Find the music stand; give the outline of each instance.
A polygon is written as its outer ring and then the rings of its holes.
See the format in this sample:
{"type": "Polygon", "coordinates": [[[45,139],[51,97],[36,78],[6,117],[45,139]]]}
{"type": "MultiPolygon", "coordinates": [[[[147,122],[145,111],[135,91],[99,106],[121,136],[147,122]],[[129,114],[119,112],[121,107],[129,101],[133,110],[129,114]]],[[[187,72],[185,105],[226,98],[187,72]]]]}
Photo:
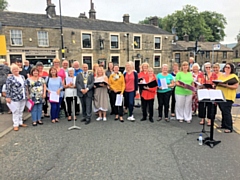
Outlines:
{"type": "Polygon", "coordinates": [[[80,130],[82,128],[75,125],[75,123],[76,120],[74,119],[76,118],[75,111],[75,97],[73,92],[73,99],[72,108],[72,112],[73,116],[71,117],[73,117],[74,125],[73,126],[68,128],[68,130],[76,129],[80,130]]]}
{"type": "Polygon", "coordinates": [[[210,133],[210,137],[206,137],[203,141],[203,144],[205,144],[212,148],[216,145],[220,143],[221,143],[221,141],[217,141],[213,139],[214,129],[214,114],[213,116],[214,110],[214,103],[222,103],[226,102],[226,101],[223,94],[221,90],[206,90],[208,89],[201,90],[201,89],[196,92],[198,92],[198,96],[199,102],[210,102],[212,103],[212,107],[211,109],[212,113],[211,120],[210,133]],[[213,96],[217,94],[217,96],[213,96]]]}

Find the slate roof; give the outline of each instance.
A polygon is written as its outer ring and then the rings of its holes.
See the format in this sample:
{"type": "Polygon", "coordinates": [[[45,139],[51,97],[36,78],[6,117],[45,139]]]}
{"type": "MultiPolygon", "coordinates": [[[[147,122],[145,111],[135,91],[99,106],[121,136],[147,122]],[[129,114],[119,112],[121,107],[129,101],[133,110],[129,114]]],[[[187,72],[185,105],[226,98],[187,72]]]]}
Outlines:
{"type": "MultiPolygon", "coordinates": [[[[190,42],[182,41],[177,41],[176,44],[174,44],[172,45],[173,49],[173,51],[188,51],[188,47],[195,47],[195,41],[188,41],[190,42]]],[[[198,46],[200,46],[200,49],[203,51],[212,51],[213,47],[213,44],[220,44],[217,42],[198,42],[198,46]]],[[[232,51],[230,52],[234,51],[232,49],[225,46],[226,45],[221,44],[220,46],[220,50],[217,51],[232,51]]]]}
{"type": "MultiPolygon", "coordinates": [[[[105,31],[120,32],[142,33],[153,34],[162,34],[169,35],[172,34],[168,32],[152,25],[144,25],[131,23],[117,22],[103,20],[93,19],[83,19],[74,17],[62,16],[62,20],[63,28],[69,28],[87,30],[105,31]]],[[[60,27],[60,23],[59,16],[57,16],[53,18],[48,18],[46,14],[21,13],[21,12],[0,11],[0,21],[2,24],[2,26],[28,27],[35,27],[54,28],[58,28],[60,27]]]]}

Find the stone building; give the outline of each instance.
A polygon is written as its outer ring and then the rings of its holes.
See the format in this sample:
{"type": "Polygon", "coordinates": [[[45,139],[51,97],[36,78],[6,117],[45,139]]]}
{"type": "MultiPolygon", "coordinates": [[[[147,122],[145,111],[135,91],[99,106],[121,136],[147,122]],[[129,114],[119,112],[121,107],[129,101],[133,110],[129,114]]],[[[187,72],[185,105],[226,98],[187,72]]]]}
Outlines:
{"type": "Polygon", "coordinates": [[[7,47],[7,60],[11,62],[16,58],[23,59],[28,59],[32,65],[40,60],[48,67],[51,63],[53,58],[57,57],[61,59],[63,51],[64,58],[70,61],[76,60],[81,63],[87,63],[91,70],[94,63],[104,63],[105,66],[108,62],[118,63],[123,68],[128,60],[133,61],[137,70],[139,70],[139,65],[144,62],[148,62],[154,68],[155,72],[159,72],[161,65],[165,63],[169,63],[172,58],[172,52],[171,47],[173,35],[159,28],[157,22],[157,17],[153,17],[150,25],[143,25],[131,23],[130,18],[128,14],[124,14],[122,22],[116,22],[96,19],[96,12],[93,7],[93,3],[91,3],[91,7],[88,19],[85,14],[81,13],[79,17],[73,17],[61,16],[62,26],[60,24],[60,16],[56,14],[55,5],[51,3],[51,0],[47,0],[46,14],[36,14],[12,12],[4,11],[0,12],[0,21],[2,25],[0,32],[6,37],[7,47]],[[62,34],[63,42],[61,39],[61,28],[62,34]],[[63,49],[61,48],[63,44],[63,49]]]}
{"type": "Polygon", "coordinates": [[[180,63],[184,61],[188,61],[190,57],[194,57],[196,62],[200,65],[202,65],[206,62],[217,63],[227,62],[231,62],[233,57],[233,50],[221,44],[220,45],[220,49],[218,50],[214,50],[213,52],[213,45],[216,45],[220,43],[216,42],[206,42],[202,39],[200,37],[200,41],[197,42],[198,52],[195,57],[195,52],[196,42],[194,41],[188,41],[188,37],[185,37],[184,41],[178,41],[173,43],[173,58],[175,62],[180,63]]]}
{"type": "Polygon", "coordinates": [[[238,42],[236,46],[234,47],[233,48],[233,58],[236,62],[240,62],[240,37],[238,37],[238,42]]]}

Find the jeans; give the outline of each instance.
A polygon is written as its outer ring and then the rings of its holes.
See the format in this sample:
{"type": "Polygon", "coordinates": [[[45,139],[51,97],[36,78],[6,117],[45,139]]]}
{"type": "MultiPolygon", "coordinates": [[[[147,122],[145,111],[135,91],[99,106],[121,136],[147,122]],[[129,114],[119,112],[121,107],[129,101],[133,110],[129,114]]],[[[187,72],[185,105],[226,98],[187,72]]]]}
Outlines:
{"type": "Polygon", "coordinates": [[[51,106],[51,111],[50,109],[51,114],[50,112],[51,117],[51,120],[54,120],[59,118],[60,107],[62,100],[62,96],[61,98],[60,96],[59,101],[58,103],[54,102],[50,102],[51,106]]]}
{"type": "Polygon", "coordinates": [[[35,122],[41,120],[42,110],[42,103],[37,103],[39,104],[34,104],[34,105],[31,112],[32,122],[35,122]]]}
{"type": "Polygon", "coordinates": [[[124,101],[125,103],[125,107],[128,108],[129,116],[129,117],[132,116],[133,112],[134,104],[135,91],[131,91],[133,92],[124,92],[124,97],[125,97],[124,101]]]}

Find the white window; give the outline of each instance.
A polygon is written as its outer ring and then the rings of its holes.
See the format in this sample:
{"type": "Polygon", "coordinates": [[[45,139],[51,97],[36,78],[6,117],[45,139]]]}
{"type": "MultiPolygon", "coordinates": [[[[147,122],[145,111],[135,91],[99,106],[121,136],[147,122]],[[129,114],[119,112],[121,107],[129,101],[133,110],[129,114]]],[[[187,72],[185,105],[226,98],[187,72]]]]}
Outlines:
{"type": "Polygon", "coordinates": [[[159,54],[158,54],[154,55],[153,63],[154,67],[154,68],[158,68],[161,67],[161,55],[159,54]]]}
{"type": "Polygon", "coordinates": [[[23,45],[22,38],[22,31],[20,30],[10,30],[11,45],[14,46],[22,46],[23,45]]]}
{"type": "Polygon", "coordinates": [[[119,49],[119,36],[117,35],[111,35],[111,49],[119,49]]]}
{"type": "Polygon", "coordinates": [[[83,54],[82,57],[82,61],[83,63],[88,65],[88,70],[92,70],[92,63],[93,65],[92,61],[93,57],[92,59],[92,55],[88,54],[83,54]]]}
{"type": "Polygon", "coordinates": [[[92,37],[91,39],[92,34],[90,33],[82,33],[82,48],[87,48],[91,49],[92,47],[92,37]]]}
{"type": "Polygon", "coordinates": [[[155,37],[154,42],[155,43],[154,46],[155,49],[161,49],[161,37],[155,37]]]}
{"type": "Polygon", "coordinates": [[[134,38],[133,42],[134,48],[135,49],[141,49],[141,36],[135,35],[134,38]]]}
{"type": "Polygon", "coordinates": [[[38,31],[37,33],[38,41],[38,45],[41,46],[49,46],[48,33],[49,32],[43,31],[38,31]]]}

